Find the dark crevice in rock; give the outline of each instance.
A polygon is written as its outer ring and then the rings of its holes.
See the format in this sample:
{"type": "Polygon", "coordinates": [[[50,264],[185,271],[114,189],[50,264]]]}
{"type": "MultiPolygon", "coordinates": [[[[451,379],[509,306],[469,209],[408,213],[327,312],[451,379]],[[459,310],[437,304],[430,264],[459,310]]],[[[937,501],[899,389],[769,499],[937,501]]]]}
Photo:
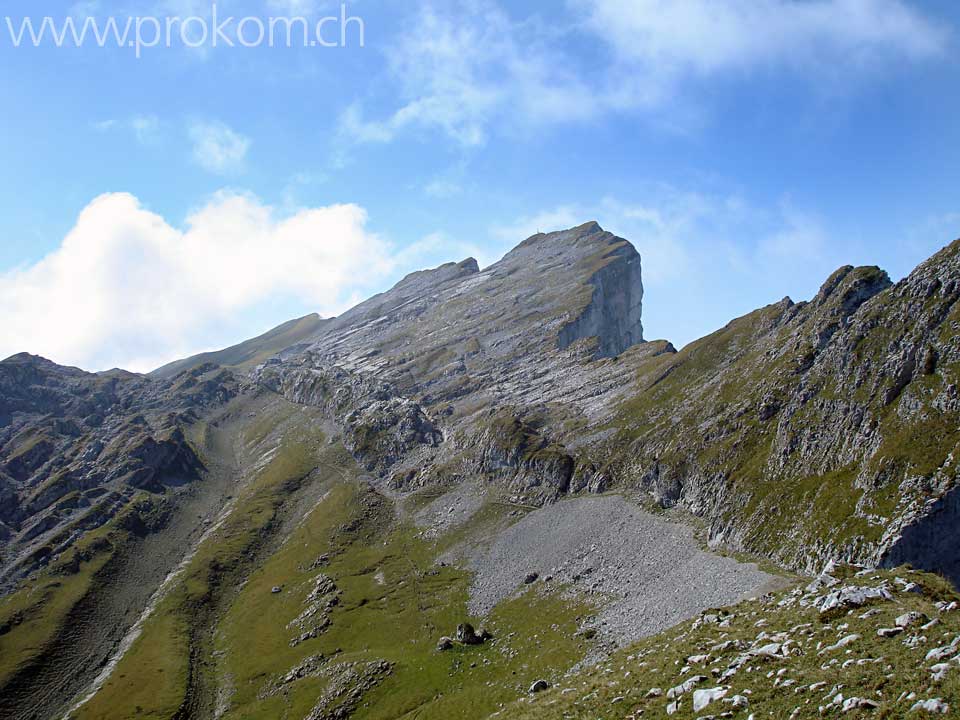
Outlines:
{"type": "Polygon", "coordinates": [[[960,544],[960,489],[954,489],[933,503],[923,517],[903,529],[899,538],[882,557],[881,566],[891,568],[910,563],[915,568],[941,573],[960,589],[960,554],[956,551],[960,544]]]}

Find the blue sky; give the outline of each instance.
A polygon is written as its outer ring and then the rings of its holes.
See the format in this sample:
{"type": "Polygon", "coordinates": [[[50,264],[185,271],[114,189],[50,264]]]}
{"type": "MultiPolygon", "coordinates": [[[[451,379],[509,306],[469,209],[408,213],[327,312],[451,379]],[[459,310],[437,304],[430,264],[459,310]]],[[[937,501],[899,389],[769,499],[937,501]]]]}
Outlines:
{"type": "MultiPolygon", "coordinates": [[[[119,365],[142,371],[179,356],[236,342],[306,312],[335,313],[413,270],[472,255],[487,265],[529,234],[595,220],[632,241],[644,256],[646,336],[686,344],[750,310],[785,296],[807,299],[840,264],[879,264],[896,279],[960,233],[960,44],[960,8],[954,2],[881,0],[613,0],[385,2],[362,0],[347,3],[348,14],[363,19],[363,48],[354,25],[346,47],[145,48],[139,60],[129,47],[14,47],[2,17],[51,17],[209,16],[212,3],[190,0],[67,3],[7,0],[0,11],[0,155],[4,160],[0,181],[0,312],[6,320],[0,355],[27,350],[95,370],[119,365]]],[[[313,22],[340,11],[340,3],[307,0],[219,1],[220,16],[305,16],[313,22]]]]}

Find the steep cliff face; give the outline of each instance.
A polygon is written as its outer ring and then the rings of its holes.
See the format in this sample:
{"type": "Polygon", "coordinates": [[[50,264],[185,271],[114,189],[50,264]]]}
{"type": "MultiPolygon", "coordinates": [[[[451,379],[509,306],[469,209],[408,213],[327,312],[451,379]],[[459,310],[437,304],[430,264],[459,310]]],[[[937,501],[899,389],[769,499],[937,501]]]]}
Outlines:
{"type": "MultiPolygon", "coordinates": [[[[596,357],[615,357],[630,347],[643,341],[642,310],[643,288],[640,256],[629,242],[612,248],[610,253],[603,259],[603,266],[594,273],[589,282],[593,289],[589,304],[582,310],[581,314],[561,329],[558,336],[558,346],[562,350],[581,339],[597,338],[596,357]]],[[[600,226],[596,224],[592,232],[602,233],[600,226]]]]}
{"type": "Polygon", "coordinates": [[[960,520],[960,491],[955,487],[938,497],[932,497],[900,531],[887,546],[880,558],[880,564],[885,567],[896,567],[907,564],[917,568],[939,572],[946,576],[956,587],[960,587],[960,520]]]}

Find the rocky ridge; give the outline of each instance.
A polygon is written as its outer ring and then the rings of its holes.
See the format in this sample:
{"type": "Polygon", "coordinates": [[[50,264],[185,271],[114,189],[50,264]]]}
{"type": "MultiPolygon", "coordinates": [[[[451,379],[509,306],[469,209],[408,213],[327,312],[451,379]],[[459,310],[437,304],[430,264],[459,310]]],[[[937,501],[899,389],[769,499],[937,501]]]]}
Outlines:
{"type": "MultiPolygon", "coordinates": [[[[558,439],[564,425],[598,426],[632,390],[624,372],[641,359],[674,351],[668,343],[642,343],[640,257],[629,243],[591,223],[563,232],[531,237],[482,273],[473,259],[410,275],[389,291],[370,299],[328,324],[307,348],[293,349],[255,369],[253,379],[296,402],[323,406],[332,412],[359,461],[401,490],[482,475],[541,502],[584,489],[602,490],[610,483],[596,467],[579,463],[576,452],[558,439]]],[[[585,441],[581,434],[566,439],[572,445],[585,441]]]]}
{"type": "Polygon", "coordinates": [[[639,391],[618,411],[617,430],[602,453],[613,462],[611,472],[625,484],[649,490],[664,505],[680,504],[710,521],[710,541],[765,554],[791,567],[809,572],[831,559],[891,565],[907,562],[957,576],[956,540],[955,459],[958,439],[957,361],[960,341],[960,242],[950,245],[895,285],[878,268],[842,268],[831,276],[811,302],[794,303],[788,299],[736,320],[715,334],[639,368],[639,391]]]}
{"type": "Polygon", "coordinates": [[[96,374],[64,367],[24,353],[0,362],[0,541],[0,582],[7,585],[59,555],[86,531],[102,526],[134,500],[138,492],[160,493],[199,479],[204,466],[183,432],[212,408],[222,406],[239,393],[239,381],[230,373],[215,365],[201,365],[171,381],[155,382],[122,370],[96,374]]]}

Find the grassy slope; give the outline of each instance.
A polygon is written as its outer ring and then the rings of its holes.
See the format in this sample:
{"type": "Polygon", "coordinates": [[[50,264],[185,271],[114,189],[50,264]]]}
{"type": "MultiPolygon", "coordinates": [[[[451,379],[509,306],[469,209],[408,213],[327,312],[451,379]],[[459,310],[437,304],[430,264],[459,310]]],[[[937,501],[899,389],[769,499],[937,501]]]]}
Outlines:
{"type": "MultiPolygon", "coordinates": [[[[317,464],[316,451],[322,438],[308,431],[294,431],[282,439],[281,448],[257,474],[222,527],[202,544],[181,578],[158,605],[138,638],[99,693],[76,713],[76,718],[172,717],[186,700],[191,670],[204,672],[205,662],[191,668],[191,652],[198,644],[198,636],[204,632],[201,622],[205,612],[215,606],[219,592],[242,574],[251,554],[276,518],[285,498],[317,464]]],[[[262,416],[251,429],[255,432],[268,422],[262,416]]],[[[248,441],[256,445],[267,438],[248,435],[248,441]]]]}
{"type": "Polygon", "coordinates": [[[443,654],[435,649],[437,640],[467,618],[466,604],[469,576],[460,569],[433,566],[439,547],[420,539],[411,527],[394,521],[385,499],[373,498],[356,484],[338,484],[284,546],[252,576],[218,627],[218,673],[234,690],[226,718],[305,717],[324,688],[324,679],[310,676],[286,686],[284,692],[264,697],[264,688],[307,657],[322,653],[332,663],[385,660],[394,665],[391,675],[365,697],[355,718],[395,718],[409,715],[421,718],[478,717],[513,699],[540,675],[555,676],[581,656],[586,648],[574,637],[578,616],[588,609],[561,599],[529,593],[502,606],[487,623],[498,639],[481,647],[460,647],[443,654]],[[320,571],[333,578],[342,593],[329,629],[318,638],[290,649],[286,624],[300,613],[314,578],[320,571]],[[307,570],[320,553],[330,553],[330,564],[319,570],[307,570]],[[345,533],[340,526],[360,518],[359,528],[345,533]],[[279,596],[270,593],[273,586],[285,588],[279,596]]]}
{"type": "Polygon", "coordinates": [[[156,502],[143,493],[131,502],[128,507],[102,527],[88,533],[48,567],[24,582],[18,590],[0,601],[0,660],[0,691],[17,672],[42,656],[59,634],[71,611],[93,587],[98,573],[106,567],[120,546],[129,540],[129,533],[124,526],[136,516],[145,517],[156,510],[156,502]]]}
{"type": "Polygon", "coordinates": [[[470,575],[461,569],[435,564],[439,555],[466,532],[482,534],[486,521],[496,521],[496,513],[481,512],[474,526],[430,542],[396,516],[392,503],[356,479],[360,471],[339,446],[327,444],[295,416],[298,410],[286,404],[279,414],[257,416],[245,431],[252,460],[264,452],[281,426],[286,429],[281,448],[241,495],[228,521],[203,544],[187,569],[145,624],[143,631],[100,692],[77,712],[77,719],[170,718],[192,700],[199,683],[229,718],[305,717],[330,682],[326,675],[308,676],[271,694],[277,680],[308,657],[323,654],[330,669],[347,662],[385,660],[393,666],[390,674],[365,696],[354,717],[367,718],[482,716],[522,695],[533,681],[541,677],[556,678],[585,654],[588,641],[574,636],[580,621],[592,608],[562,597],[530,591],[503,605],[485,622],[497,637],[482,647],[459,647],[442,654],[435,643],[467,618],[466,604],[470,575]],[[286,627],[299,613],[319,571],[331,576],[341,592],[339,605],[332,611],[331,626],[320,636],[291,648],[288,641],[300,631],[286,627]],[[269,545],[269,537],[284,515],[283,506],[306,473],[319,465],[324,497],[276,549],[269,545]],[[330,554],[329,565],[309,571],[317,556],[330,554]],[[255,551],[266,543],[269,550],[259,562],[255,551]]]}
{"type": "MultiPolygon", "coordinates": [[[[511,720],[577,718],[667,718],[667,697],[646,698],[650,689],[659,688],[664,692],[698,673],[709,677],[713,668],[722,671],[741,650],[710,651],[720,643],[741,640],[762,645],[767,637],[786,631],[794,640],[794,654],[788,659],[753,659],[729,681],[728,697],[743,693],[749,700],[749,709],[734,711],[732,717],[781,718],[820,718],[819,708],[840,691],[846,697],[869,698],[881,704],[877,710],[856,710],[843,714],[834,707],[825,716],[888,719],[905,717],[915,700],[901,699],[901,694],[915,692],[918,699],[942,698],[955,708],[960,702],[960,668],[954,662],[941,682],[932,681],[929,669],[936,661],[923,661],[927,652],[960,636],[960,612],[939,612],[933,601],[958,598],[954,591],[939,577],[902,570],[895,572],[879,572],[848,582],[874,586],[886,581],[894,588],[893,578],[899,575],[922,585],[923,594],[893,591],[894,601],[873,604],[879,613],[863,620],[867,607],[822,617],[815,608],[782,607],[778,604],[790,591],[781,592],[769,600],[744,602],[726,610],[733,615],[728,628],[692,620],[615,654],[610,660],[578,676],[568,678],[546,693],[511,705],[500,716],[511,720]],[[922,633],[928,639],[912,650],[901,641],[919,630],[918,626],[900,636],[888,639],[877,636],[877,628],[894,626],[894,619],[911,609],[942,621],[938,626],[922,633]],[[819,652],[843,637],[858,633],[861,638],[843,649],[819,652]],[[709,660],[680,673],[690,657],[708,653],[709,660]],[[849,660],[882,658],[881,662],[859,665],[849,660]],[[808,690],[815,683],[827,683],[821,689],[808,690]],[[790,680],[786,687],[776,686],[790,680]]],[[[721,701],[694,713],[691,694],[686,694],[674,719],[683,720],[730,711],[721,701]]],[[[725,682],[714,678],[703,682],[699,688],[717,688],[725,682]]]]}

